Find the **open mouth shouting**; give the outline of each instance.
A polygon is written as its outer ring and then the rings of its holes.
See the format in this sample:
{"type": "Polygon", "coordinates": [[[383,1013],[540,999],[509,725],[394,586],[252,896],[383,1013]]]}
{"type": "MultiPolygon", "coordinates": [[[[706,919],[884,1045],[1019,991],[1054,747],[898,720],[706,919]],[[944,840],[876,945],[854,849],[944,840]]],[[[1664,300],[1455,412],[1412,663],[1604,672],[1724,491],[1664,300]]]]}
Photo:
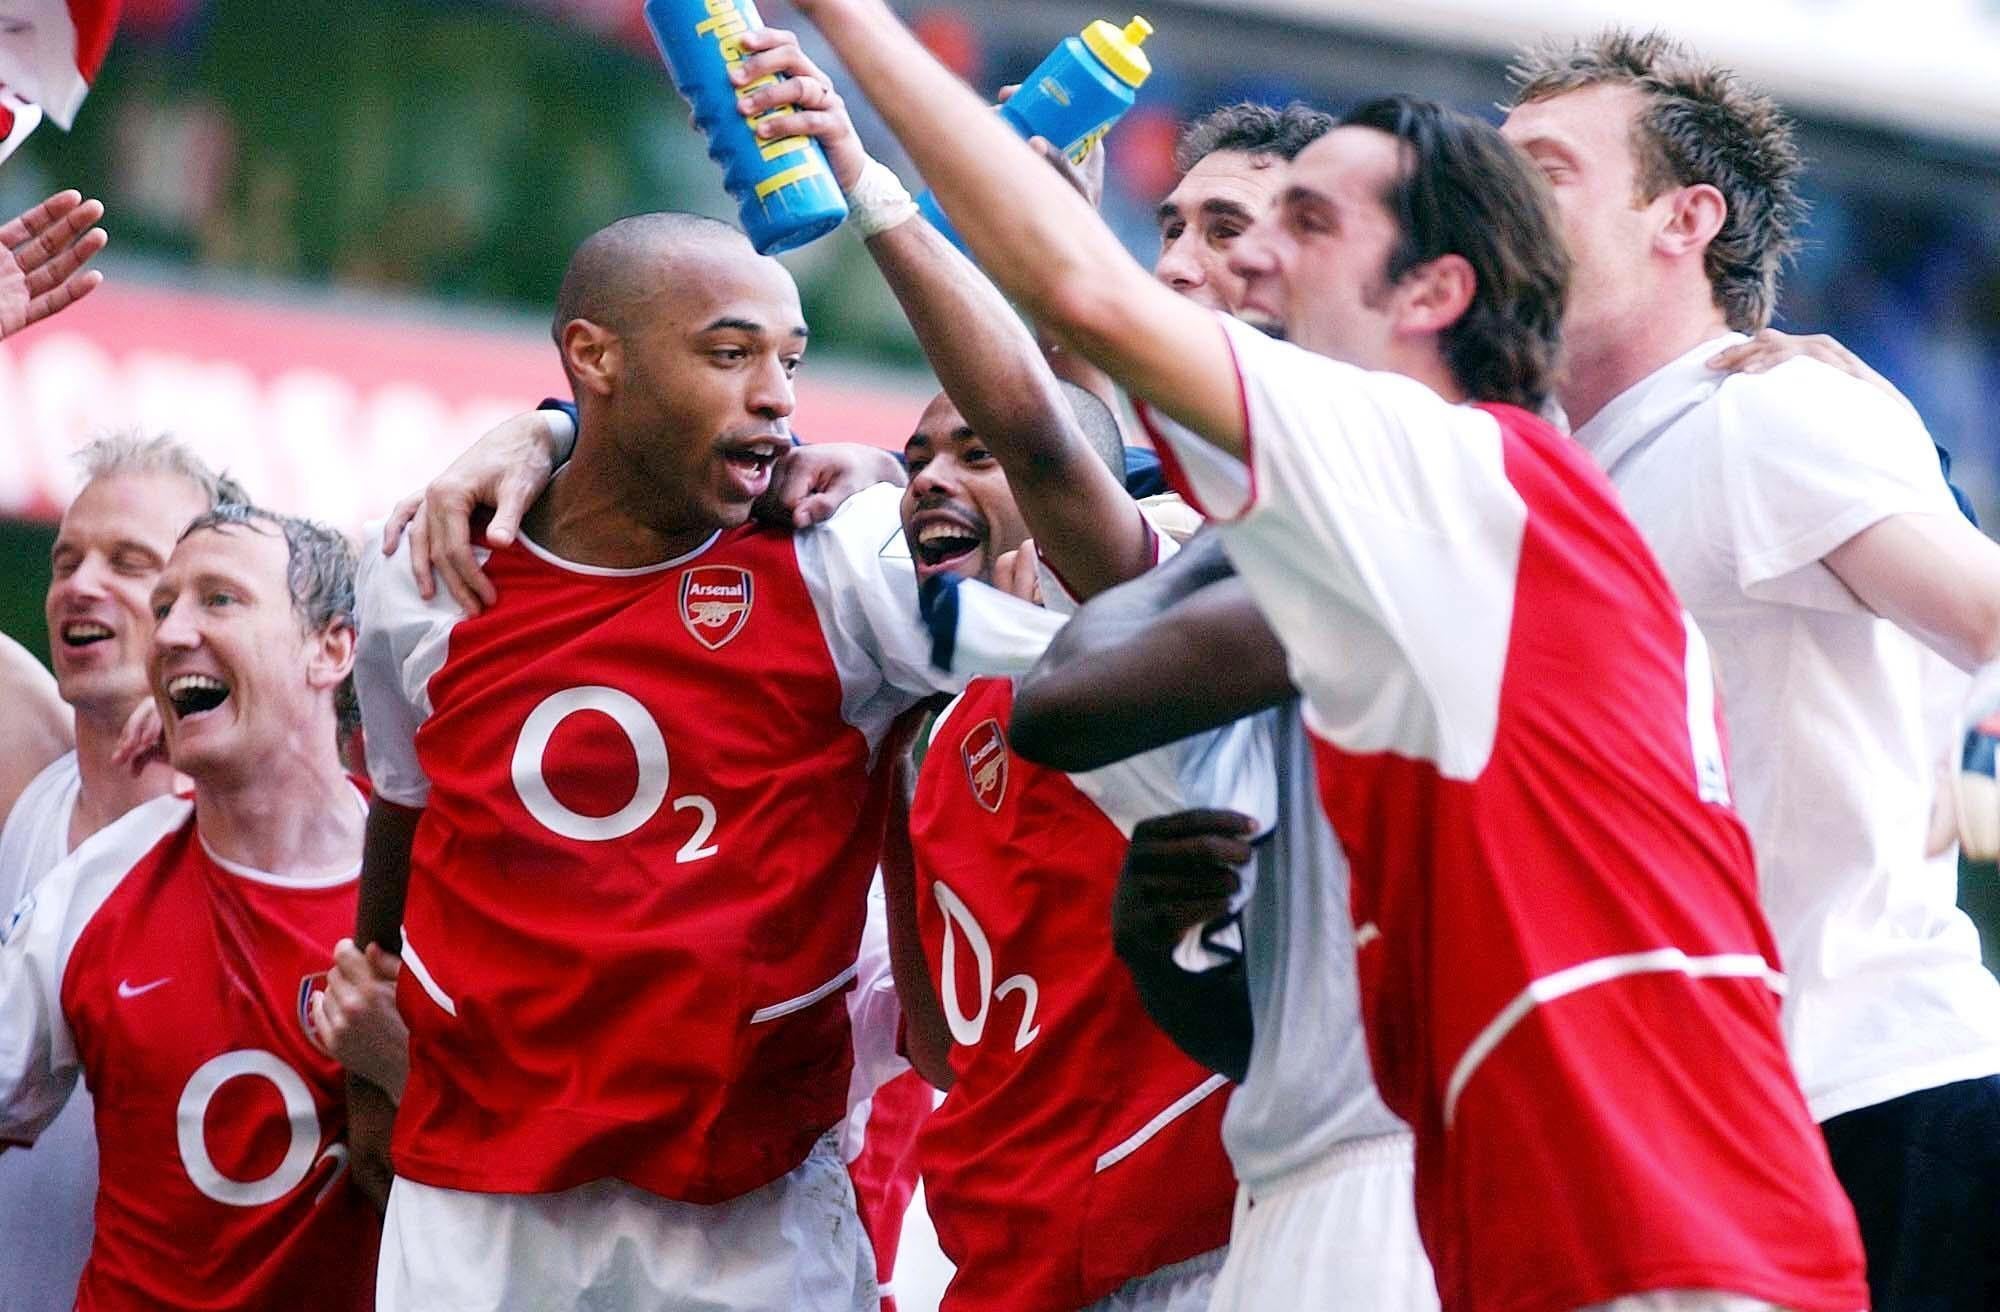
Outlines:
{"type": "Polygon", "coordinates": [[[731,476],[734,489],[745,501],[753,501],[767,490],[772,467],[790,443],[781,436],[766,434],[746,438],[726,439],[718,445],[718,451],[731,476]]]}
{"type": "Polygon", "coordinates": [[[985,527],[953,511],[925,509],[912,518],[908,531],[917,577],[921,581],[941,573],[956,573],[966,577],[979,573],[980,559],[988,534],[985,527]]]}
{"type": "Polygon", "coordinates": [[[172,676],[164,684],[168,702],[176,721],[184,721],[216,709],[228,699],[230,692],[228,685],[220,678],[208,674],[189,673],[172,676]]]}

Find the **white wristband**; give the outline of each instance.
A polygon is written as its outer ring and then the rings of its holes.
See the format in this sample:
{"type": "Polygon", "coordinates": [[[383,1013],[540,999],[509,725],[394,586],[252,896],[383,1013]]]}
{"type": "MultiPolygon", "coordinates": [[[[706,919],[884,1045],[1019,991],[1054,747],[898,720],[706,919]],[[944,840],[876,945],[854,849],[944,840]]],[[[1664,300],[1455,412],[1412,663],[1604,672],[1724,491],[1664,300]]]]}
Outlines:
{"type": "Polygon", "coordinates": [[[910,194],[893,171],[878,161],[871,160],[855,183],[845,194],[849,209],[849,222],[863,239],[872,238],[901,225],[919,214],[910,194]]]}

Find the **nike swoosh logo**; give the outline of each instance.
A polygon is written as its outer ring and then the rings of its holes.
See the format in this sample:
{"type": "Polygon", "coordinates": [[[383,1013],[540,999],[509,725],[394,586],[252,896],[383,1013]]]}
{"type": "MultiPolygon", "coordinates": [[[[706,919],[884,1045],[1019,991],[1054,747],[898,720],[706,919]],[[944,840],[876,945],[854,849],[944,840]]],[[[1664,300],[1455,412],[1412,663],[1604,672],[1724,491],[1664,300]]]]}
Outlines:
{"type": "Polygon", "coordinates": [[[117,987],[117,994],[122,999],[132,999],[150,992],[170,982],[172,977],[164,977],[140,986],[135,987],[125,980],[121,980],[117,987]]]}

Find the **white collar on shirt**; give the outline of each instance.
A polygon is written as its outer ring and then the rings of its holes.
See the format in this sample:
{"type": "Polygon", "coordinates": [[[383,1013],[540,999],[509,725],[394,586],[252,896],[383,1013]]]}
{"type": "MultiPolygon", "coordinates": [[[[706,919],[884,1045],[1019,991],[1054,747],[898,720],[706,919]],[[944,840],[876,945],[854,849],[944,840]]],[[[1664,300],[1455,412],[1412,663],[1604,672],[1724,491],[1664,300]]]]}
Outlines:
{"type": "Polygon", "coordinates": [[[1687,411],[1707,399],[1727,375],[1708,369],[1707,360],[1721,351],[1748,339],[1733,332],[1705,341],[1626,389],[1572,435],[1590,451],[1600,468],[1610,471],[1637,445],[1660,432],[1687,411]]]}

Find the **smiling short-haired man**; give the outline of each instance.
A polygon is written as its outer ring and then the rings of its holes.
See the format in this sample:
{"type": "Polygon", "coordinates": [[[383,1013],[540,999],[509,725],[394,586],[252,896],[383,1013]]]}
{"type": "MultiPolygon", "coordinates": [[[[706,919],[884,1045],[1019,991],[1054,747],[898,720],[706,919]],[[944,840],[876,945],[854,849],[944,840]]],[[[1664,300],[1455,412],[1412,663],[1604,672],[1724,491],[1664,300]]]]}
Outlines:
{"type": "Polygon", "coordinates": [[[196,518],[152,584],[146,680],[160,706],[169,761],[195,784],[192,797],[165,795],[143,804],[89,837],[17,906],[0,937],[0,1137],[29,1142],[52,1120],[82,1077],[92,1091],[100,1161],[95,1238],[74,1305],[99,1310],[301,1307],[320,1312],[359,1312],[370,1305],[372,1282],[356,1264],[375,1251],[380,1222],[349,1171],[342,1072],[306,1038],[302,992],[353,918],[365,803],[339,763],[335,733],[354,646],[351,548],[331,529],[231,504],[196,518]]]}
{"type": "MultiPolygon", "coordinates": [[[[234,481],[218,475],[176,439],[162,435],[116,434],[93,439],[76,453],[84,481],[58,524],[44,611],[54,678],[25,649],[0,636],[0,694],[9,710],[0,726],[0,905],[12,906],[90,835],[172,787],[173,771],[162,755],[147,749],[131,760],[120,754],[121,737],[140,708],[153,706],[144,671],[151,629],[149,594],[179,535],[196,514],[244,496],[234,481]]],[[[17,1312],[68,1312],[90,1245],[97,1165],[89,1094],[80,1090],[30,1150],[0,1151],[0,1283],[17,1312]]]]}
{"type": "MultiPolygon", "coordinates": [[[[405,561],[371,556],[362,573],[363,640],[357,675],[375,786],[361,941],[403,942],[398,1004],[410,1027],[410,1075],[396,1117],[380,1294],[383,1308],[637,1306],[873,1308],[875,1276],[833,1130],[846,1114],[851,1040],[842,991],[853,977],[886,797],[874,758],[897,714],[955,680],[932,667],[891,484],[863,490],[823,524],[799,532],[750,522],[788,432],[807,331],[792,277],[727,224],[665,213],[621,220],[585,241],[565,275],[555,336],[581,406],[576,452],[525,514],[521,538],[484,559],[500,600],[476,616],[419,596],[405,561]]],[[[995,595],[999,610],[1044,633],[1052,626],[1032,607],[995,595]]]]}

